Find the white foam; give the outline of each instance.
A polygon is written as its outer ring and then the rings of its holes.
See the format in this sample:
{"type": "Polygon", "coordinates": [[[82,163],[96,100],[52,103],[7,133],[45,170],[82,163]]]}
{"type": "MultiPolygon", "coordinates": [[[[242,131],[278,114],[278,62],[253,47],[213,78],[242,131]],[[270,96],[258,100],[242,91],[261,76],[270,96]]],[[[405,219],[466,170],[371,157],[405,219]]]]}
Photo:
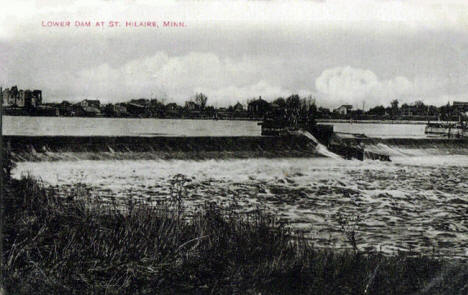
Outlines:
{"type": "Polygon", "coordinates": [[[300,129],[294,132],[297,134],[299,134],[304,136],[308,138],[313,141],[316,144],[316,148],[315,148],[317,152],[318,153],[324,156],[335,159],[342,159],[340,156],[328,150],[329,149],[322,144],[311,134],[307,131],[300,129]]]}
{"type": "MultiPolygon", "coordinates": [[[[447,247],[462,255],[460,245],[467,245],[468,235],[459,233],[468,231],[461,217],[468,205],[458,200],[466,200],[466,170],[468,164],[465,156],[465,166],[440,166],[436,163],[429,167],[413,165],[405,158],[400,162],[360,161],[349,161],[326,158],[308,158],[267,159],[263,158],[191,161],[183,160],[128,160],[29,162],[19,162],[13,172],[14,178],[28,173],[43,180],[46,185],[59,185],[58,189],[66,194],[78,182],[84,184],[92,196],[109,196],[120,198],[164,198],[170,193],[172,176],[182,173],[192,180],[187,206],[206,201],[229,201],[234,195],[245,210],[251,210],[258,204],[264,205],[283,218],[290,219],[301,229],[312,229],[343,240],[342,234],[335,232],[339,226],[333,216],[338,212],[353,216],[359,214],[362,218],[359,228],[359,236],[370,245],[386,244],[390,247],[398,247],[403,242],[414,242],[421,251],[427,251],[421,232],[430,234],[435,242],[442,241],[450,242],[447,247]],[[444,234],[452,234],[454,238],[447,239],[444,234]],[[439,227],[449,222],[450,228],[439,227]]],[[[321,235],[312,235],[313,239],[320,240],[321,235]]],[[[460,157],[457,162],[464,162],[460,157]]]]}

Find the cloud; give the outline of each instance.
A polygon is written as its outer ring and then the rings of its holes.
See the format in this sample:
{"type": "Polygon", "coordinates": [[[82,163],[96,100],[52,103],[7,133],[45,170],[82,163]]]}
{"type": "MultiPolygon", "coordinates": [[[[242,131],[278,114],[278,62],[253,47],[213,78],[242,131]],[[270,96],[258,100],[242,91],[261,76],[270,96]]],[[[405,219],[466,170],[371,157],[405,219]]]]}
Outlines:
{"type": "Polygon", "coordinates": [[[360,105],[366,99],[366,106],[387,103],[397,97],[400,101],[420,99],[428,103],[441,104],[452,97],[462,98],[468,90],[468,33],[468,5],[455,1],[448,4],[435,1],[425,4],[414,1],[361,0],[352,3],[342,0],[316,1],[238,1],[230,2],[210,1],[175,1],[163,4],[148,0],[80,1],[39,0],[30,2],[17,1],[5,6],[5,14],[0,15],[0,86],[43,89],[45,101],[70,100],[95,97],[105,101],[120,101],[138,97],[167,97],[167,101],[183,102],[199,91],[206,92],[210,101],[223,105],[257,96],[272,98],[297,93],[304,96],[313,94],[322,105],[330,107],[346,102],[360,105]],[[40,26],[42,20],[77,20],[160,20],[170,19],[187,21],[187,27],[175,29],[75,28],[49,28],[40,26]]]}
{"type": "Polygon", "coordinates": [[[199,87],[197,92],[210,93],[214,99],[210,101],[216,105],[224,105],[227,101],[231,104],[238,102],[245,103],[249,99],[261,96],[264,98],[270,99],[282,96],[282,97],[286,97],[292,93],[287,90],[279,86],[274,86],[265,80],[261,80],[256,83],[243,86],[229,86],[222,88],[212,89],[199,87]]]}
{"type": "Polygon", "coordinates": [[[375,73],[370,70],[350,67],[337,67],[325,70],[321,74],[315,81],[315,85],[320,94],[324,96],[329,100],[339,103],[346,103],[356,105],[360,105],[364,100],[373,105],[378,104],[387,104],[393,99],[399,99],[411,96],[414,92],[414,86],[412,82],[405,77],[400,76],[387,80],[381,80],[375,73]]]}
{"type": "Polygon", "coordinates": [[[181,103],[193,97],[195,93],[202,92],[208,96],[211,104],[224,105],[231,104],[239,101],[244,102],[248,99],[259,95],[270,98],[291,94],[290,90],[272,82],[270,78],[275,75],[264,64],[246,57],[238,59],[222,58],[212,53],[194,52],[178,56],[169,56],[166,52],[160,51],[150,57],[135,59],[116,67],[105,63],[73,73],[62,74],[61,78],[67,82],[55,85],[52,91],[55,97],[72,93],[75,95],[66,99],[79,99],[91,96],[106,101],[121,101],[141,97],[163,97],[181,103]]]}

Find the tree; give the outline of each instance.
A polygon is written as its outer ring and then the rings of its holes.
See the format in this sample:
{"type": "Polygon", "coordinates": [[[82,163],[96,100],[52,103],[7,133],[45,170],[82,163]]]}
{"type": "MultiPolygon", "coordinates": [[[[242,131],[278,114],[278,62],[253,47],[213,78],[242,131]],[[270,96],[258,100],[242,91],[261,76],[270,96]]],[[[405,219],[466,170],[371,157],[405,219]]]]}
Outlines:
{"type": "Polygon", "coordinates": [[[395,118],[398,113],[398,109],[399,101],[396,99],[391,102],[391,108],[392,118],[395,118]]]}
{"type": "Polygon", "coordinates": [[[200,110],[204,110],[208,99],[203,93],[197,93],[195,96],[195,103],[200,106],[200,110]]]}
{"type": "Polygon", "coordinates": [[[330,114],[331,112],[329,108],[321,107],[319,107],[318,110],[319,113],[326,114],[330,114]]]}
{"type": "Polygon", "coordinates": [[[206,107],[205,111],[206,115],[210,116],[214,116],[216,113],[216,111],[214,107],[213,106],[210,106],[206,107]]]}
{"type": "Polygon", "coordinates": [[[417,109],[424,109],[425,107],[425,103],[424,105],[423,101],[419,100],[415,102],[414,105],[417,109]]]}
{"type": "Polygon", "coordinates": [[[288,109],[293,110],[297,110],[299,109],[301,104],[299,95],[295,94],[290,96],[289,96],[286,101],[286,105],[288,109]]]}
{"type": "Polygon", "coordinates": [[[286,106],[286,102],[284,98],[280,97],[278,98],[271,103],[278,105],[280,108],[284,108],[286,106]]]}
{"type": "Polygon", "coordinates": [[[316,99],[311,96],[309,96],[303,100],[304,102],[305,108],[308,113],[313,115],[317,112],[316,99]]]}
{"type": "Polygon", "coordinates": [[[438,109],[437,107],[433,105],[429,105],[428,108],[428,114],[432,116],[437,115],[439,114],[438,109]]]}
{"type": "Polygon", "coordinates": [[[372,115],[383,116],[385,115],[386,111],[384,106],[380,105],[381,106],[377,106],[373,108],[369,109],[368,114],[372,115]]]}
{"type": "Polygon", "coordinates": [[[440,109],[441,119],[446,120],[450,120],[452,116],[452,109],[449,103],[447,102],[448,103],[444,106],[441,106],[440,109]]]}

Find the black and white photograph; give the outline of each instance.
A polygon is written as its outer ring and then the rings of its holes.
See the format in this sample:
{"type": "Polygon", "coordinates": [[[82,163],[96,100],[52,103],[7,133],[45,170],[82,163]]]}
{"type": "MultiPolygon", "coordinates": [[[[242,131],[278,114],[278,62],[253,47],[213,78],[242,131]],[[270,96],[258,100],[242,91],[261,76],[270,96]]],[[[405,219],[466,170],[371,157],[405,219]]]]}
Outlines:
{"type": "Polygon", "coordinates": [[[468,294],[468,2],[461,0],[307,0],[297,1],[197,0],[163,1],[138,0],[0,0],[0,53],[1,255],[0,294],[371,294],[468,294]]]}

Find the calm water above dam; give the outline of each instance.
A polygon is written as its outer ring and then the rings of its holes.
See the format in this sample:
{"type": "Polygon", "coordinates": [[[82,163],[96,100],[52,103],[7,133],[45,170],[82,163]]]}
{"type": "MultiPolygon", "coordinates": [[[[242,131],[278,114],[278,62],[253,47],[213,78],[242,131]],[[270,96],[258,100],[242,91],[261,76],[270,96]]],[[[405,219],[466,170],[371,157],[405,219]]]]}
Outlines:
{"type": "MultiPolygon", "coordinates": [[[[257,121],[223,120],[160,119],[138,119],[104,118],[60,117],[36,117],[14,116],[3,116],[3,135],[45,135],[49,136],[58,135],[83,136],[139,136],[258,136],[262,133],[257,121]]],[[[389,124],[327,123],[334,125],[337,132],[358,133],[363,133],[371,137],[424,137],[424,125],[418,124],[389,124]]]]}

